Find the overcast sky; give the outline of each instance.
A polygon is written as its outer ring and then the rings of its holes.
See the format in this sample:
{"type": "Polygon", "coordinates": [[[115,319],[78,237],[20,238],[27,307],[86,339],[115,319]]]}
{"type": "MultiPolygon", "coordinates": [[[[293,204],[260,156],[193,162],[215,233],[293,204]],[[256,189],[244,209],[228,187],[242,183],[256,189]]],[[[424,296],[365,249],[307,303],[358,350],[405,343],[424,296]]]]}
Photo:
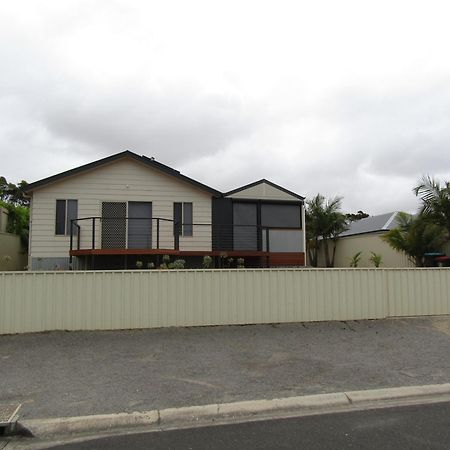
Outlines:
{"type": "Polygon", "coordinates": [[[411,191],[423,173],[450,179],[450,8],[445,1],[345,1],[229,1],[68,1],[11,1],[0,3],[0,174],[15,182],[24,179],[30,182],[127,149],[156,159],[223,192],[264,177],[309,198],[318,191],[328,197],[343,195],[345,211],[363,210],[371,214],[400,210],[415,211],[418,202],[411,191]]]}

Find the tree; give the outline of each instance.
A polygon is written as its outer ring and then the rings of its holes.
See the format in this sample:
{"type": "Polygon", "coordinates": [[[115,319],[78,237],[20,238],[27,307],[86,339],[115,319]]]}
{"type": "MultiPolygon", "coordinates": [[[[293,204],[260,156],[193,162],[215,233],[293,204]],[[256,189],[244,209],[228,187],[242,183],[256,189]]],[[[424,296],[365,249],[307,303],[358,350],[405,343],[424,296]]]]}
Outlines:
{"type": "Polygon", "coordinates": [[[348,213],[345,215],[347,220],[353,222],[351,221],[356,221],[369,217],[369,214],[366,213],[360,210],[356,213],[348,213]]]}
{"type": "Polygon", "coordinates": [[[28,184],[24,179],[19,183],[17,185],[13,183],[7,182],[6,178],[0,175],[0,200],[14,205],[29,206],[29,200],[26,196],[25,192],[27,188],[28,184]]]}
{"type": "Polygon", "coordinates": [[[421,215],[415,217],[406,213],[402,212],[397,215],[398,226],[384,234],[382,238],[394,249],[405,254],[417,267],[423,267],[424,263],[424,253],[438,252],[447,239],[445,228],[440,225],[430,222],[425,216],[421,215]]]}
{"type": "Polygon", "coordinates": [[[306,215],[307,227],[306,225],[308,252],[311,264],[316,268],[318,263],[318,255],[321,248],[324,248],[326,267],[333,267],[336,248],[336,241],[339,234],[348,229],[347,221],[345,216],[341,211],[342,197],[335,197],[327,200],[321,194],[317,194],[313,199],[307,201],[306,215]]]}
{"type": "Polygon", "coordinates": [[[428,175],[423,177],[419,185],[414,188],[413,191],[416,196],[420,197],[422,204],[420,214],[431,223],[444,227],[447,232],[447,240],[450,240],[450,182],[445,180],[442,184],[428,175]]]}
{"type": "Polygon", "coordinates": [[[25,248],[28,248],[29,220],[29,200],[26,196],[25,192],[28,185],[26,181],[22,180],[20,183],[16,184],[8,182],[5,177],[0,176],[0,206],[1,206],[8,210],[8,218],[7,231],[19,235],[21,238],[22,243],[25,248]]]}

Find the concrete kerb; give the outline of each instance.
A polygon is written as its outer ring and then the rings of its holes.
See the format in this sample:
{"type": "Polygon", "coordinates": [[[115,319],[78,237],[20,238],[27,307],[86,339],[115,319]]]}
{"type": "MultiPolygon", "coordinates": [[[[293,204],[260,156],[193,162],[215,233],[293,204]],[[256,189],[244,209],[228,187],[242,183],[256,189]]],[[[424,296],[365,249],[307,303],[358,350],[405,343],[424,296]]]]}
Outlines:
{"type": "Polygon", "coordinates": [[[389,388],[360,391],[355,391],[345,392],[351,402],[355,404],[360,403],[375,402],[402,399],[408,399],[412,400],[418,398],[429,396],[450,395],[450,383],[445,384],[414,386],[410,386],[394,388],[389,388]]]}
{"type": "Polygon", "coordinates": [[[81,433],[110,430],[116,428],[123,428],[153,425],[159,423],[159,414],[157,410],[152,411],[128,413],[109,414],[58,418],[24,420],[20,422],[22,426],[30,431],[32,435],[37,437],[81,433]]]}
{"type": "Polygon", "coordinates": [[[282,415],[299,416],[344,411],[353,408],[391,406],[393,402],[434,401],[441,401],[450,400],[450,383],[444,384],[404,387],[322,394],[266,400],[243,401],[234,403],[214,404],[176,408],[172,408],[142,412],[111,414],[49,419],[34,419],[21,421],[21,425],[31,432],[35,436],[40,438],[51,436],[108,431],[115,429],[136,428],[152,430],[164,428],[187,428],[199,425],[209,425],[220,422],[225,422],[231,419],[241,422],[282,415]]]}

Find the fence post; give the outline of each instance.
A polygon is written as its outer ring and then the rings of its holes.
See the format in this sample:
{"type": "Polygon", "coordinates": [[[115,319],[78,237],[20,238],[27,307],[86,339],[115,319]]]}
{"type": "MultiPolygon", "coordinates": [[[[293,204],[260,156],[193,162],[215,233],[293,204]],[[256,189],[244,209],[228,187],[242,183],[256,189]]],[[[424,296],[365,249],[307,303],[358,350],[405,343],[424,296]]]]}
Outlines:
{"type": "Polygon", "coordinates": [[[384,277],[385,289],[384,288],[385,296],[385,303],[384,301],[385,309],[385,315],[387,319],[391,316],[390,299],[390,295],[389,290],[390,292],[389,285],[389,273],[386,269],[382,269],[384,273],[384,277]]]}

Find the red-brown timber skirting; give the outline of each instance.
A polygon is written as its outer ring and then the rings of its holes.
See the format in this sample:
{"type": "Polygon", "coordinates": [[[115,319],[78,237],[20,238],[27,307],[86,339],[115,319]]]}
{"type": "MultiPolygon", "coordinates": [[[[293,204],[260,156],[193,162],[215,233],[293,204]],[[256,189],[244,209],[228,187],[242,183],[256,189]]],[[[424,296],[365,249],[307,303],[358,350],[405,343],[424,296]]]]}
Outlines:
{"type": "Polygon", "coordinates": [[[305,261],[305,254],[302,252],[276,252],[254,251],[199,251],[164,249],[82,249],[69,251],[71,256],[89,256],[93,255],[97,256],[104,255],[157,255],[190,256],[203,256],[207,255],[211,256],[240,257],[259,257],[268,258],[269,266],[303,266],[305,261]]]}

